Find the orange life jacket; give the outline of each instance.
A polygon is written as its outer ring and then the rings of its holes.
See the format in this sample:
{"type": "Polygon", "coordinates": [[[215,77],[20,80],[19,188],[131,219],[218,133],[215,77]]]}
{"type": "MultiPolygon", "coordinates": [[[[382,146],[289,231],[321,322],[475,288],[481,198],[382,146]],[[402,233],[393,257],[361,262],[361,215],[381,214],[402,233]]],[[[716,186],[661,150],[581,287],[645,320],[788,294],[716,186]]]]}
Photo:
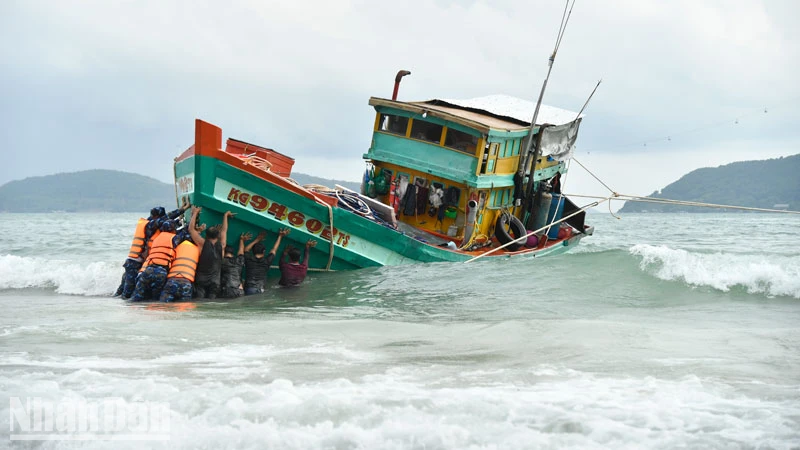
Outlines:
{"type": "Polygon", "coordinates": [[[144,253],[145,249],[145,230],[148,220],[146,219],[140,218],[137,223],[132,243],[129,252],[128,258],[135,259],[141,258],[144,253]]]}
{"type": "Polygon", "coordinates": [[[175,233],[167,232],[161,232],[154,240],[146,261],[145,261],[144,267],[154,264],[169,267],[175,257],[175,249],[173,248],[172,239],[175,235],[175,233]]]}
{"type": "Polygon", "coordinates": [[[158,237],[161,232],[161,231],[157,229],[151,236],[147,243],[147,249],[148,251],[151,249],[156,238],[157,237],[158,237]]]}
{"type": "Polygon", "coordinates": [[[200,253],[200,249],[193,243],[187,240],[180,243],[175,250],[175,258],[169,271],[167,277],[170,278],[183,278],[193,282],[195,278],[195,275],[200,253]]]}

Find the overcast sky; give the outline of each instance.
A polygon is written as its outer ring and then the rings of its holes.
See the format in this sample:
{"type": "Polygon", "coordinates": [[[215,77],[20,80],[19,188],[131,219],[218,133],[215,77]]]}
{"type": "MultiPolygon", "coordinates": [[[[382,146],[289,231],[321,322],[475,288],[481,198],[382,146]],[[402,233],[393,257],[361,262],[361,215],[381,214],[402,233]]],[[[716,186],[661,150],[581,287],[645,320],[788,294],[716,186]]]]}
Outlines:
{"type": "MultiPolygon", "coordinates": [[[[375,112],[366,104],[370,96],[390,97],[395,73],[402,68],[413,72],[401,84],[400,99],[466,98],[503,93],[535,101],[546,71],[564,4],[560,1],[373,1],[125,1],[107,0],[65,1],[5,0],[0,3],[0,137],[4,156],[0,169],[0,183],[31,176],[95,168],[117,169],[140,173],[171,183],[173,158],[192,143],[195,117],[220,125],[223,135],[270,147],[296,158],[295,170],[323,177],[358,180],[365,166],[360,156],[368,149],[375,112]]],[[[544,103],[578,111],[599,78],[604,81],[585,113],[576,157],[620,193],[649,194],[694,169],[750,159],[763,159],[800,153],[800,34],[797,28],[800,3],[792,1],[578,0],[558,55],[544,103]]],[[[565,182],[567,193],[605,194],[606,190],[575,164],[565,182]]]]}

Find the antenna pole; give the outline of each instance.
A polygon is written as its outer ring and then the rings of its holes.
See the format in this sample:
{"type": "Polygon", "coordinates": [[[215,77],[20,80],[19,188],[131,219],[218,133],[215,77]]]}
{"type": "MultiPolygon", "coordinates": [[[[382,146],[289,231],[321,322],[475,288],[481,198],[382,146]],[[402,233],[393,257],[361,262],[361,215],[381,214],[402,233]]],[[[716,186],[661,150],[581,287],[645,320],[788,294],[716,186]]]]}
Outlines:
{"type": "Polygon", "coordinates": [[[547,74],[543,82],[541,90],[534,111],[528,136],[526,142],[523,161],[518,170],[523,177],[530,163],[530,159],[534,143],[533,135],[540,108],[547,85],[559,47],[574,6],[575,0],[573,0],[570,6],[570,0],[566,0],[565,9],[563,14],[554,49],[548,61],[548,69],[547,74]]]}

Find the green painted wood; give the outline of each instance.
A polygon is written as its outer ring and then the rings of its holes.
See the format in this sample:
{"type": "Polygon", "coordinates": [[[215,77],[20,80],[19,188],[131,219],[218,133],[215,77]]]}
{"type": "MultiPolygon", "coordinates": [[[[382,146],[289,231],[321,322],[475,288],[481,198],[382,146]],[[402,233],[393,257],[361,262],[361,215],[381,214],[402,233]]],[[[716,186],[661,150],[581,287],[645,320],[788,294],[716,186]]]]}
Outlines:
{"type": "Polygon", "coordinates": [[[474,176],[477,166],[478,160],[475,156],[442,147],[431,143],[410,139],[400,136],[377,132],[373,136],[372,145],[366,154],[364,158],[398,165],[446,179],[462,183],[474,176]]]}
{"type": "Polygon", "coordinates": [[[549,179],[553,177],[557,172],[561,172],[562,175],[566,174],[567,172],[565,164],[563,162],[556,165],[543,169],[539,170],[534,173],[534,181],[539,181],[549,179]]]}
{"type": "MultiPolygon", "coordinates": [[[[529,130],[528,128],[521,130],[511,131],[491,128],[489,131],[488,136],[490,140],[493,138],[501,139],[514,138],[523,138],[529,134],[529,130]]],[[[534,134],[538,133],[539,127],[534,128],[534,134]]]]}
{"type": "MultiPolygon", "coordinates": [[[[229,223],[228,245],[236,247],[240,233],[249,232],[255,236],[261,229],[269,231],[264,245],[270,249],[280,228],[288,228],[292,230],[278,251],[279,256],[287,243],[302,249],[309,238],[319,241],[317,247],[311,250],[309,268],[322,270],[328,262],[328,241],[322,238],[319,231],[315,232],[309,229],[309,221],[317,220],[323,224],[328,223],[328,209],[315,201],[275,185],[265,180],[212,158],[201,156],[195,156],[175,164],[176,182],[187,177],[193,177],[194,190],[189,194],[194,204],[203,207],[199,221],[210,226],[220,223],[224,212],[229,210],[237,214],[229,223]],[[287,207],[286,214],[282,216],[279,211],[270,212],[270,208],[258,212],[257,206],[265,206],[260,202],[255,202],[253,195],[287,207]],[[297,219],[302,215],[303,221],[291,224],[290,217],[297,219]],[[251,195],[245,201],[242,192],[251,195]]],[[[331,270],[348,270],[373,266],[409,264],[421,262],[456,262],[469,260],[470,256],[421,242],[399,232],[366,219],[345,209],[334,208],[334,227],[349,236],[345,241],[337,240],[331,270]]],[[[549,247],[534,253],[527,253],[525,257],[541,256],[562,253],[568,250],[584,236],[578,234],[563,245],[549,247]]],[[[490,258],[504,258],[512,255],[498,255],[490,258]]]]}

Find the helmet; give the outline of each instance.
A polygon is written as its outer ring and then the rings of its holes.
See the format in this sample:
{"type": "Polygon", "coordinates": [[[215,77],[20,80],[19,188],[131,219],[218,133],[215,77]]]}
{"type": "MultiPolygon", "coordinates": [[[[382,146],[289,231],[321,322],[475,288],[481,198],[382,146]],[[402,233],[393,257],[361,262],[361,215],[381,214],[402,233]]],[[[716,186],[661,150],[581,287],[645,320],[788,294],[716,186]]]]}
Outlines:
{"type": "Polygon", "coordinates": [[[163,232],[174,232],[175,230],[175,222],[172,220],[166,220],[161,224],[159,229],[163,232]]]}
{"type": "Polygon", "coordinates": [[[166,212],[164,207],[160,206],[159,207],[155,207],[151,209],[150,213],[151,217],[156,218],[161,217],[166,215],[166,212]]]}

